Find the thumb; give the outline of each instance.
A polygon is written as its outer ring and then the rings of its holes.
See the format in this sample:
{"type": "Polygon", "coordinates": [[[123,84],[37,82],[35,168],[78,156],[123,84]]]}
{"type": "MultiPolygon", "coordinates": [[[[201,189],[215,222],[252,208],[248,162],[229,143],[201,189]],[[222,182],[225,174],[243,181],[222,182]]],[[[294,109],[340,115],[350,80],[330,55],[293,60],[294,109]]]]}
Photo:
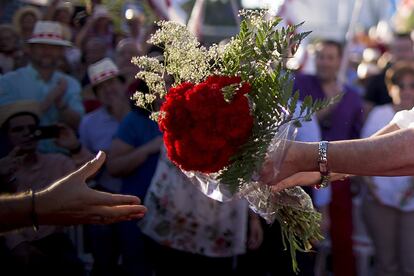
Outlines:
{"type": "Polygon", "coordinates": [[[91,160],[81,167],[77,172],[80,176],[86,180],[89,177],[95,174],[101,167],[104,163],[106,158],[106,154],[102,151],[99,151],[95,158],[91,160]]]}

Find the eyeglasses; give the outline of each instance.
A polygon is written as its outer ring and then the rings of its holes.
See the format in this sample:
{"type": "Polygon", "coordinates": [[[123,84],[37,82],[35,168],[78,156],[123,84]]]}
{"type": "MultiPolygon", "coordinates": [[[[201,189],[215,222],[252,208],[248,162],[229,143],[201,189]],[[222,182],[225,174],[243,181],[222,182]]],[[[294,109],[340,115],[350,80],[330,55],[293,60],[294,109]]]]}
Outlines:
{"type": "Polygon", "coordinates": [[[401,90],[410,89],[414,90],[414,82],[410,82],[412,83],[396,83],[395,85],[399,87],[401,90]]]}

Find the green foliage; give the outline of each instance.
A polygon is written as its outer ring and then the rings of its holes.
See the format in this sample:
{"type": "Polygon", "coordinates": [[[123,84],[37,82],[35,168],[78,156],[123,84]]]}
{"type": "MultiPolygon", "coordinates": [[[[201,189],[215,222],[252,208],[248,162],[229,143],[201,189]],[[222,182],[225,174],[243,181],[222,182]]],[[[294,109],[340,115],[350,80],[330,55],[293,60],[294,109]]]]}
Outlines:
{"type": "Polygon", "coordinates": [[[292,266],[294,271],[298,273],[299,269],[296,260],[296,251],[306,252],[311,250],[312,247],[311,242],[317,240],[322,240],[323,238],[320,232],[320,227],[318,223],[314,223],[321,220],[321,214],[314,210],[310,210],[306,211],[284,206],[277,211],[277,218],[281,226],[282,234],[282,239],[284,247],[290,251],[292,259],[292,266]]]}

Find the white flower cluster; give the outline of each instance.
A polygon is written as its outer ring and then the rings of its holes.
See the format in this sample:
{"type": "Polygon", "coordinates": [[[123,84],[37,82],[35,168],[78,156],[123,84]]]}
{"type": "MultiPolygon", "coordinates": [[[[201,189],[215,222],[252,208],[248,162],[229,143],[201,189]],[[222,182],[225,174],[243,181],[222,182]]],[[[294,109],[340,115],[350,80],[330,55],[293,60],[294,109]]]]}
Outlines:
{"type": "Polygon", "coordinates": [[[146,108],[145,99],[145,94],[142,92],[137,91],[137,92],[133,93],[135,94],[130,98],[134,101],[135,101],[135,105],[142,108],[146,108]]]}
{"type": "MultiPolygon", "coordinates": [[[[138,106],[146,109],[158,97],[163,98],[167,93],[166,89],[165,76],[172,76],[174,79],[174,86],[186,81],[197,83],[201,82],[208,76],[212,74],[220,74],[219,70],[218,61],[223,54],[225,46],[214,45],[207,49],[199,44],[196,38],[189,32],[185,26],[174,22],[161,21],[157,24],[161,27],[152,36],[148,42],[160,47],[164,49],[164,53],[163,64],[158,59],[145,56],[132,58],[131,62],[139,67],[141,71],[137,73],[136,77],[145,81],[149,89],[150,93],[145,95],[141,92],[136,92],[132,98],[138,106]]],[[[151,119],[157,119],[160,114],[152,111],[151,119]]]]}
{"type": "Polygon", "coordinates": [[[159,119],[164,117],[165,116],[165,112],[161,111],[157,112],[152,112],[150,116],[150,120],[151,118],[152,120],[157,122],[159,119]]]}
{"type": "Polygon", "coordinates": [[[146,108],[146,106],[151,104],[155,101],[157,97],[153,94],[147,93],[146,94],[142,92],[138,91],[136,92],[135,92],[131,99],[135,101],[136,105],[142,108],[146,108]]]}
{"type": "Polygon", "coordinates": [[[165,70],[164,65],[160,63],[160,61],[156,58],[145,56],[142,56],[138,57],[133,57],[131,61],[132,63],[136,65],[143,70],[148,71],[156,72],[160,74],[163,74],[165,70]]]}
{"type": "Polygon", "coordinates": [[[256,27],[259,27],[265,20],[265,19],[269,14],[270,13],[266,10],[256,11],[258,10],[248,10],[242,9],[244,10],[240,10],[238,15],[241,17],[244,17],[248,19],[249,23],[256,27]]]}
{"type": "Polygon", "coordinates": [[[163,78],[159,73],[155,73],[150,71],[142,71],[137,73],[136,77],[145,81],[151,93],[155,95],[159,95],[160,97],[164,97],[166,93],[165,84],[165,82],[163,78]]]}
{"type": "Polygon", "coordinates": [[[174,22],[161,21],[157,24],[161,27],[151,38],[149,42],[153,44],[164,48],[165,67],[167,74],[172,75],[175,80],[175,84],[187,81],[198,83],[211,74],[212,66],[218,58],[219,51],[217,46],[214,46],[208,49],[200,45],[195,36],[190,33],[185,26],[174,22]]]}

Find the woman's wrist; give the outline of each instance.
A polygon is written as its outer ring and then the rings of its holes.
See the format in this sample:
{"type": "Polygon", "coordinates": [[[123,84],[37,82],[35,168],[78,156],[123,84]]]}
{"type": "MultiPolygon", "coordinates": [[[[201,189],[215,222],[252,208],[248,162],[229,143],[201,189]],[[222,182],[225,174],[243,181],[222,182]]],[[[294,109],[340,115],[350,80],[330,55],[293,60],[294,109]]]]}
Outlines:
{"type": "Polygon", "coordinates": [[[37,223],[42,224],[48,224],[48,219],[51,213],[53,213],[50,208],[51,208],[50,195],[50,190],[46,189],[45,190],[39,191],[35,193],[35,204],[37,219],[37,223]]]}
{"type": "Polygon", "coordinates": [[[319,152],[319,143],[310,143],[307,149],[307,159],[308,157],[306,164],[307,164],[305,172],[306,171],[319,171],[318,157],[319,155],[318,150],[319,152]]]}
{"type": "Polygon", "coordinates": [[[15,195],[9,196],[10,195],[1,196],[0,211],[3,217],[8,218],[4,221],[0,221],[0,225],[2,225],[2,230],[7,231],[10,229],[14,229],[17,227],[23,227],[30,226],[32,222],[31,217],[31,196],[29,192],[26,192],[15,195]]]}
{"type": "Polygon", "coordinates": [[[315,171],[319,171],[318,158],[318,143],[314,143],[294,142],[291,146],[289,153],[288,161],[296,166],[298,172],[315,171]]]}
{"type": "Polygon", "coordinates": [[[31,188],[29,191],[31,199],[31,209],[30,213],[31,223],[35,231],[38,231],[39,228],[38,219],[36,208],[36,194],[31,188]]]}

